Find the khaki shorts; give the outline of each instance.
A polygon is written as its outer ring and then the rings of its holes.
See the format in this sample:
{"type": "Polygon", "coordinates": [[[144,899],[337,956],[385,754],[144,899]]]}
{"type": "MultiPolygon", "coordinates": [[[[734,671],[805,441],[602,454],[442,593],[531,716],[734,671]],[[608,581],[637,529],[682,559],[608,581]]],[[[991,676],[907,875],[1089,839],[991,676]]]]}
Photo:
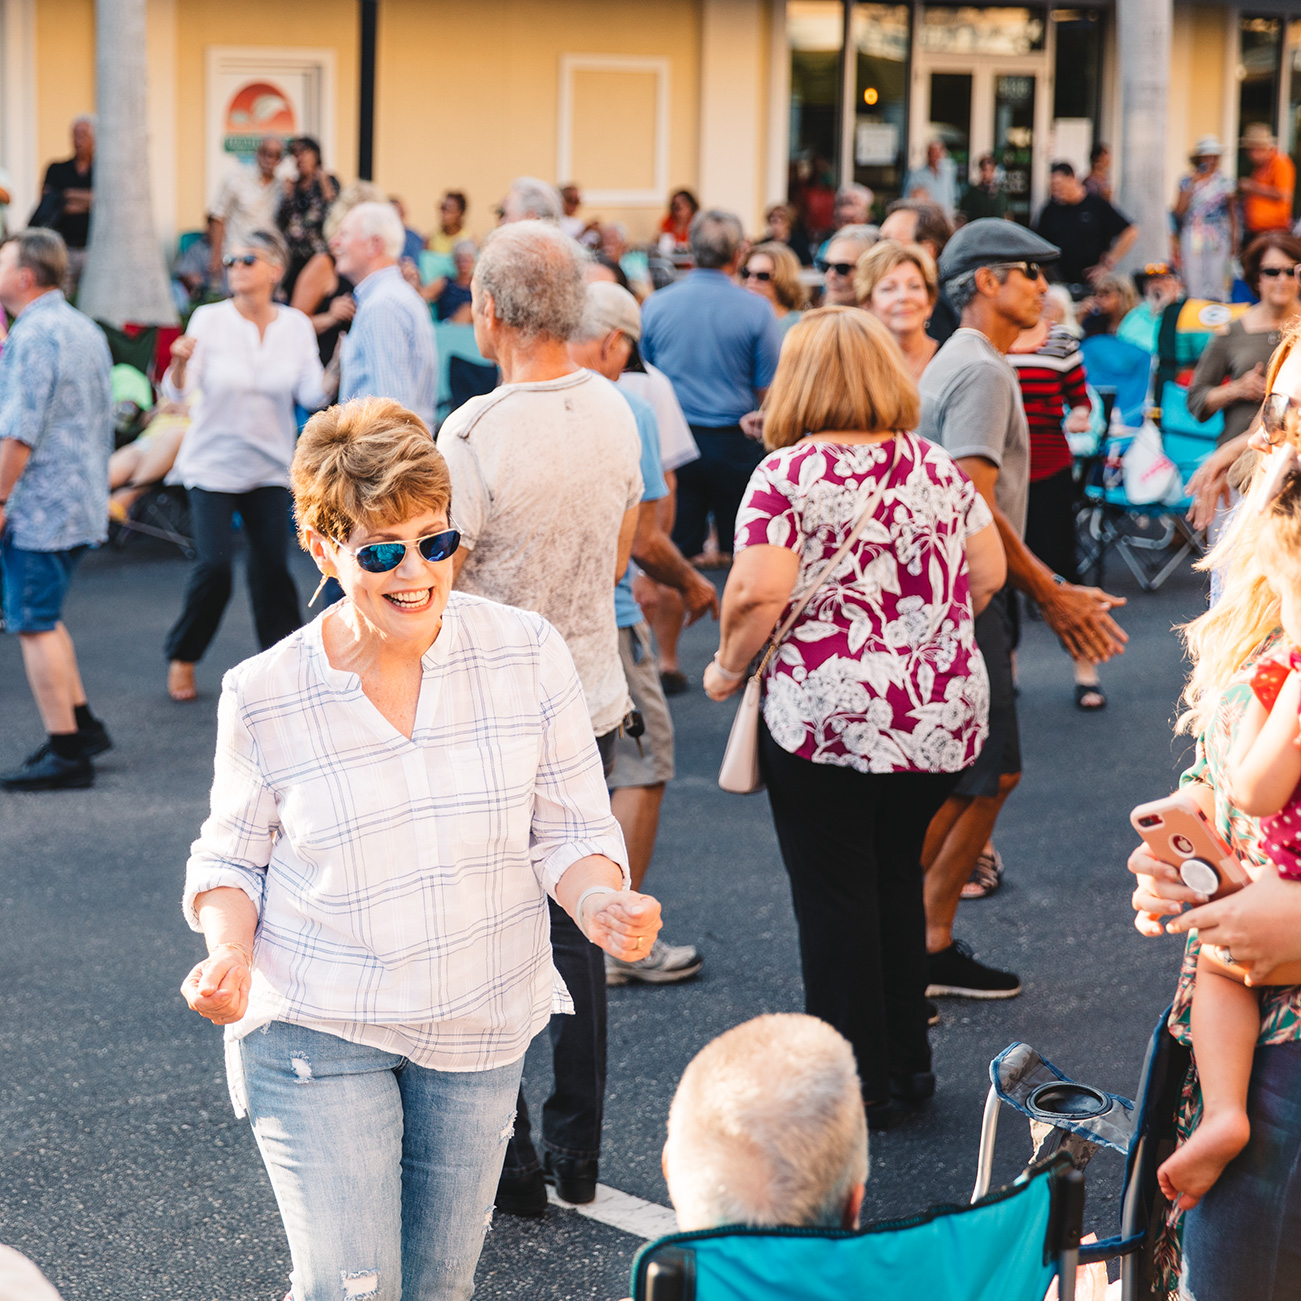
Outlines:
{"type": "Polygon", "coordinates": [[[622,734],[616,741],[614,766],[606,784],[612,789],[658,785],[674,777],[674,737],[671,716],[659,679],[649,625],[645,621],[619,630],[620,655],[633,705],[643,716],[646,729],[639,742],[622,734]]]}

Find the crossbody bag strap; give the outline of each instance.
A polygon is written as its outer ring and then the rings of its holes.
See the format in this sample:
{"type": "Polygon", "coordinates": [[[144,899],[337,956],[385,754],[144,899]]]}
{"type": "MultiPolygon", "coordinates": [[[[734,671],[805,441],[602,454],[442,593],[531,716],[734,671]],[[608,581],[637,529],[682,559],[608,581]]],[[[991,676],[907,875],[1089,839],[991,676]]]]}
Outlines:
{"type": "Polygon", "coordinates": [[[813,597],[830,577],[858,539],[874,513],[888,486],[891,476],[899,463],[905,431],[896,431],[893,459],[881,478],[873,483],[863,503],[851,532],[800,599],[788,617],[773,634],[754,676],[761,678],[770,659],[791,630],[813,597]]]}

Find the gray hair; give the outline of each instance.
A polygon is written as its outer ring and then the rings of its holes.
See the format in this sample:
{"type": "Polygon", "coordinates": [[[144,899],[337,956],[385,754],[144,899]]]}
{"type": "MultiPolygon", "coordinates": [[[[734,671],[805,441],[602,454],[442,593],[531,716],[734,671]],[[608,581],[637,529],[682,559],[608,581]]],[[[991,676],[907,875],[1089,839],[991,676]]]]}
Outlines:
{"type": "Polygon", "coordinates": [[[527,219],[498,227],[485,239],[474,274],[482,294],[492,298],[494,319],[526,338],[548,338],[567,342],[578,331],[587,303],[584,273],[588,258],[583,249],[552,223],[527,219]]]}
{"type": "Polygon", "coordinates": [[[688,1064],[671,1105],[664,1159],[670,1194],[681,1230],[694,1231],[732,1223],[750,1226],[840,1227],[849,1196],[868,1176],[868,1136],[860,1084],[851,1047],[839,1033],[819,1019],[800,1014],[774,1014],[752,1019],[714,1039],[688,1064]]]}
{"type": "Polygon", "coordinates": [[[853,183],[842,186],[838,189],[834,199],[839,202],[852,197],[857,198],[870,206],[875,197],[873,191],[865,185],[853,183]]]}
{"type": "MultiPolygon", "coordinates": [[[[944,289],[947,296],[956,313],[960,316],[965,309],[977,296],[976,275],[979,268],[975,268],[945,282],[944,289]]],[[[1001,284],[1005,282],[1009,273],[1008,268],[984,268],[991,270],[1001,284]]]]}
{"type": "Polygon", "coordinates": [[[30,227],[10,236],[0,244],[16,244],[17,266],[31,271],[37,284],[43,288],[55,288],[62,285],[67,271],[68,255],[66,244],[60,233],[44,227],[30,227]]]}
{"type": "Polygon", "coordinates": [[[538,178],[525,176],[517,178],[510,185],[503,205],[506,222],[512,222],[533,219],[558,223],[563,214],[563,202],[557,188],[538,178]]]}
{"type": "Polygon", "coordinates": [[[477,258],[478,252],[478,248],[473,239],[463,239],[456,242],[451,251],[452,258],[454,258],[460,255],[463,251],[467,251],[477,258]]]}
{"type": "Polygon", "coordinates": [[[280,267],[280,280],[282,280],[289,263],[289,253],[287,245],[279,231],[263,228],[252,231],[242,242],[243,246],[263,253],[269,261],[280,267]]]}
{"type": "Polygon", "coordinates": [[[861,246],[861,252],[873,246],[880,239],[880,230],[878,226],[870,224],[849,224],[835,231],[831,237],[829,244],[841,241],[849,241],[861,246]]]}
{"type": "Polygon", "coordinates": [[[743,235],[742,223],[736,215],[727,210],[709,209],[696,214],[689,227],[689,240],[696,267],[703,269],[716,269],[724,267],[735,257],[743,235]]]}
{"type": "Polygon", "coordinates": [[[400,255],[405,241],[405,231],[401,220],[391,203],[378,201],[364,201],[354,206],[347,215],[361,235],[380,239],[385,256],[394,260],[400,255]]]}

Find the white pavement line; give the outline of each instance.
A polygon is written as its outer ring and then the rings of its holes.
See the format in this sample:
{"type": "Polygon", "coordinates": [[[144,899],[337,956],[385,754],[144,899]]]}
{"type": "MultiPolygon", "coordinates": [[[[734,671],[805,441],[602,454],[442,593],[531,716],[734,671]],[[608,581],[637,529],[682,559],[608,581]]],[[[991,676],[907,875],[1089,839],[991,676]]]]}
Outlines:
{"type": "Polygon", "coordinates": [[[671,1209],[625,1193],[599,1183],[594,1201],[583,1205],[575,1205],[561,1200],[552,1186],[548,1185],[548,1195],[550,1202],[562,1208],[574,1210],[583,1215],[645,1240],[652,1240],[678,1231],[675,1214],[671,1209]]]}

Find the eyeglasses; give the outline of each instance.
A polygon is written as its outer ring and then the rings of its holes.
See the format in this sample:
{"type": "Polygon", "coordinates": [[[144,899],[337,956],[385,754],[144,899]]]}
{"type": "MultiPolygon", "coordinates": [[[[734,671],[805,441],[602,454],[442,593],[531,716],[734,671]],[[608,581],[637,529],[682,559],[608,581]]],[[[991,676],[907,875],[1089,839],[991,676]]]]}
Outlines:
{"type": "Polygon", "coordinates": [[[997,269],[1018,270],[1027,278],[1032,281],[1036,281],[1044,274],[1041,264],[1033,261],[1017,261],[989,264],[990,269],[997,269]]]}
{"type": "Polygon", "coordinates": [[[855,269],[855,264],[847,262],[829,262],[823,259],[817,259],[816,267],[825,274],[834,273],[841,277],[849,277],[855,269]]]}
{"type": "Polygon", "coordinates": [[[1289,427],[1295,429],[1301,416],[1301,405],[1288,395],[1280,392],[1271,392],[1265,399],[1261,409],[1262,426],[1270,446],[1276,446],[1283,442],[1289,431],[1289,427]]]}
{"type": "Polygon", "coordinates": [[[748,268],[741,273],[741,280],[757,280],[763,283],[769,283],[772,279],[772,273],[768,271],[761,271],[748,268]]]}
{"type": "Polygon", "coordinates": [[[435,534],[408,541],[395,541],[370,544],[354,550],[339,541],[334,545],[353,556],[363,571],[376,574],[390,572],[402,563],[409,547],[415,546],[424,560],[429,563],[438,563],[451,557],[459,548],[461,537],[459,530],[451,528],[435,534]]]}
{"type": "Polygon", "coordinates": [[[258,254],[250,253],[239,255],[228,254],[222,257],[222,265],[228,269],[238,265],[249,267],[253,266],[260,260],[258,254]]]}
{"type": "Polygon", "coordinates": [[[1272,279],[1282,276],[1293,276],[1297,270],[1297,263],[1292,266],[1286,267],[1271,267],[1269,268],[1261,267],[1258,273],[1260,277],[1272,279]]]}

